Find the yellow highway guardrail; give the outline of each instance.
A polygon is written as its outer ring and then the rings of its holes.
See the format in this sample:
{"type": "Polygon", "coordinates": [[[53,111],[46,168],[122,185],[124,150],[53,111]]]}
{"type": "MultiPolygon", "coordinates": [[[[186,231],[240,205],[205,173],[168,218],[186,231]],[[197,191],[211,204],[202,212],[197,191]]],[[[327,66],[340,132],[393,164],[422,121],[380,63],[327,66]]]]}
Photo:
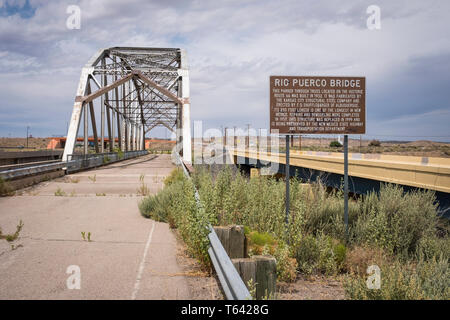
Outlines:
{"type": "MultiPolygon", "coordinates": [[[[405,156],[374,154],[367,154],[349,153],[349,175],[351,176],[421,188],[450,193],[450,158],[425,157],[405,156]]],[[[344,165],[343,153],[320,152],[308,151],[290,151],[290,165],[300,167],[339,174],[343,175],[344,165]]],[[[279,153],[261,152],[254,150],[246,150],[236,149],[228,147],[228,150],[235,156],[257,159],[270,162],[277,162],[284,165],[286,161],[284,153],[279,153]]]]}

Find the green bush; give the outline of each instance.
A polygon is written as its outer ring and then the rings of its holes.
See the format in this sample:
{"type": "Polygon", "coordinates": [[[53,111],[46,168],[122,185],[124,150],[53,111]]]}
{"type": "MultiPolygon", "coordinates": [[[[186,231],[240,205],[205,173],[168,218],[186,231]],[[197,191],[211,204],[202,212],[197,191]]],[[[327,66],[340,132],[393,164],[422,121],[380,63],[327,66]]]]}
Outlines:
{"type": "Polygon", "coordinates": [[[448,236],[443,238],[435,237],[424,237],[420,239],[417,245],[416,254],[416,259],[418,260],[422,259],[426,261],[430,260],[434,258],[442,255],[445,259],[450,260],[450,239],[448,236]]]}
{"type": "Polygon", "coordinates": [[[168,186],[175,183],[180,181],[184,181],[185,178],[183,170],[180,168],[175,168],[170,174],[170,175],[165,178],[164,181],[164,185],[167,186],[168,186]]]}
{"type": "Polygon", "coordinates": [[[139,207],[141,214],[145,217],[153,219],[157,221],[168,222],[168,217],[172,208],[173,202],[180,192],[180,185],[179,184],[175,185],[172,185],[163,189],[155,195],[150,195],[146,197],[139,203],[139,207]]]}
{"type": "Polygon", "coordinates": [[[369,146],[372,147],[379,147],[381,146],[381,142],[378,140],[372,140],[369,142],[369,146]]]}
{"type": "Polygon", "coordinates": [[[319,247],[314,236],[308,235],[303,238],[295,250],[295,257],[298,264],[298,268],[300,272],[307,275],[311,274],[316,271],[318,263],[320,256],[320,252],[319,247]]]}
{"type": "Polygon", "coordinates": [[[331,141],[330,143],[330,147],[335,148],[343,147],[342,146],[342,145],[339,141],[335,140],[336,141],[331,141]]]}
{"type": "Polygon", "coordinates": [[[367,277],[348,277],[344,284],[345,291],[347,296],[352,299],[365,300],[414,300],[431,299],[435,300],[440,299],[446,300],[450,299],[450,271],[447,260],[440,258],[435,258],[427,262],[422,260],[415,266],[410,264],[406,265],[401,262],[397,261],[392,264],[386,264],[380,267],[381,273],[380,275],[381,285],[380,289],[368,289],[366,283],[367,277]]]}
{"type": "Polygon", "coordinates": [[[382,186],[379,194],[371,193],[365,200],[361,202],[361,213],[354,226],[352,238],[355,243],[363,243],[380,246],[389,252],[403,257],[407,257],[416,252],[418,244],[422,238],[435,237],[437,224],[439,219],[436,212],[435,196],[433,192],[429,191],[423,192],[416,191],[404,193],[402,188],[398,186],[388,184],[382,186]]]}
{"type": "MultiPolygon", "coordinates": [[[[434,192],[404,192],[400,186],[383,185],[378,193],[373,192],[364,197],[349,200],[349,241],[346,240],[342,191],[329,192],[322,184],[316,183],[306,186],[294,178],[290,183],[291,210],[287,229],[285,223],[285,183],[274,178],[262,177],[247,178],[238,172],[233,172],[228,166],[216,173],[215,168],[197,168],[192,182],[185,180],[182,172],[174,173],[165,189],[180,185],[173,191],[176,196],[168,197],[169,207],[159,211],[154,208],[155,217],[165,217],[173,226],[178,228],[190,251],[206,266],[210,263],[207,253],[208,244],[206,227],[208,223],[223,225],[237,224],[246,226],[245,233],[256,254],[261,253],[274,255],[277,260],[278,277],[284,281],[291,281],[295,278],[293,268],[304,274],[320,273],[331,275],[346,271],[350,274],[346,289],[349,297],[361,299],[418,299],[436,297],[449,297],[444,287],[447,283],[450,246],[448,223],[442,226],[437,215],[434,192]],[[368,291],[365,282],[367,265],[382,264],[383,289],[368,291]],[[202,208],[198,211],[194,198],[194,184],[199,190],[202,208]]],[[[147,206],[157,207],[161,204],[154,198],[147,206]]]]}
{"type": "Polygon", "coordinates": [[[206,213],[204,209],[198,209],[194,196],[195,192],[193,183],[177,172],[173,172],[166,181],[166,187],[155,195],[148,196],[140,202],[139,207],[142,215],[159,221],[169,222],[171,226],[178,228],[179,232],[187,246],[190,254],[198,260],[204,269],[211,270],[211,264],[207,250],[209,246],[209,240],[207,236],[209,233],[208,226],[210,223],[210,215],[206,213]]]}
{"type": "Polygon", "coordinates": [[[118,154],[118,159],[120,159],[118,160],[123,159],[124,155],[123,151],[120,148],[116,147],[113,149],[113,153],[114,152],[118,154]]]}
{"type": "Polygon", "coordinates": [[[292,282],[296,280],[298,263],[297,263],[296,259],[291,257],[290,248],[286,245],[284,243],[280,243],[280,244],[276,246],[273,256],[275,257],[276,261],[277,281],[292,282]]]}
{"type": "Polygon", "coordinates": [[[7,182],[3,180],[4,179],[0,177],[0,196],[8,196],[14,194],[11,187],[9,186],[7,182]]]}

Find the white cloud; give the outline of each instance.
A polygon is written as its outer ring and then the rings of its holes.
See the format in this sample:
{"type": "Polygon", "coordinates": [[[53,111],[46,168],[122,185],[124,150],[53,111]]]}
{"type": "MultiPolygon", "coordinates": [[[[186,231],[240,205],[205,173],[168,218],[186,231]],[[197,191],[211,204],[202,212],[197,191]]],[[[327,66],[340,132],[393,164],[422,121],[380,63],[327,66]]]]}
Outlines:
{"type": "MultiPolygon", "coordinates": [[[[192,118],[206,120],[213,125],[251,122],[256,127],[266,126],[268,122],[268,76],[272,74],[327,74],[362,75],[368,78],[368,116],[368,121],[378,130],[385,130],[382,121],[389,118],[421,113],[419,106],[426,103],[426,96],[431,94],[433,81],[443,81],[449,88],[449,64],[444,64],[442,68],[433,68],[433,73],[426,76],[414,75],[410,70],[423,69],[436,63],[431,57],[450,55],[450,39],[447,35],[447,15],[450,5],[447,1],[378,1],[381,11],[381,31],[369,31],[366,27],[366,8],[372,1],[300,1],[296,0],[276,1],[144,1],[134,0],[125,2],[117,0],[77,1],[82,11],[81,30],[69,30],[65,27],[66,7],[73,2],[32,0],[31,5],[37,8],[34,17],[25,20],[18,16],[0,17],[0,49],[2,53],[0,67],[4,80],[14,73],[19,83],[29,76],[41,71],[38,80],[42,85],[34,91],[28,91],[28,95],[36,95],[34,101],[38,101],[40,108],[69,116],[81,68],[98,48],[116,46],[182,47],[187,49],[191,68],[192,118]],[[397,90],[403,94],[411,87],[418,89],[423,81],[423,99],[417,93],[400,100],[394,100],[392,91],[397,90]],[[52,103],[41,101],[42,96],[55,94],[55,86],[61,96],[52,103]],[[400,108],[394,108],[399,101],[404,105],[400,108]]],[[[35,108],[19,97],[23,90],[1,81],[0,94],[8,97],[7,104],[21,104],[25,110],[35,108]]],[[[431,108],[449,109],[449,97],[447,92],[439,92],[431,108]]],[[[406,123],[400,121],[396,127],[398,134],[409,129],[406,123]]],[[[427,116],[427,123],[439,122],[439,115],[427,116]]],[[[0,113],[4,113],[5,106],[0,104],[0,113]]],[[[426,135],[427,131],[423,126],[421,134],[426,135]]],[[[66,127],[64,122],[54,126],[66,127]]]]}

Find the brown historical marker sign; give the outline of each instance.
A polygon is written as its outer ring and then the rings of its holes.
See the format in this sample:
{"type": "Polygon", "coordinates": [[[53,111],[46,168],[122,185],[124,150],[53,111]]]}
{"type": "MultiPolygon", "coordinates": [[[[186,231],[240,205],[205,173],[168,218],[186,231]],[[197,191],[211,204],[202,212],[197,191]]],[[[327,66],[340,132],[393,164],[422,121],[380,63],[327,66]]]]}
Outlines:
{"type": "Polygon", "coordinates": [[[365,134],[365,77],[359,77],[284,76],[283,76],[270,76],[270,128],[273,133],[275,129],[282,134],[365,134]]]}

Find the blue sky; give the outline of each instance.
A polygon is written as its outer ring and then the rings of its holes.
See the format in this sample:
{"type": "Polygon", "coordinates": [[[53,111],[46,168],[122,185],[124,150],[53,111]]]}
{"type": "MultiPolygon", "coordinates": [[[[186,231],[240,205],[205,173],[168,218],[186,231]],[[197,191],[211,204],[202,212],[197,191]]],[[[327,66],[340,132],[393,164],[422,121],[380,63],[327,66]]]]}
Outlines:
{"type": "MultiPolygon", "coordinates": [[[[24,136],[28,124],[34,137],[65,133],[70,115],[81,68],[99,48],[117,46],[180,47],[187,49],[190,66],[192,120],[203,120],[203,127],[244,126],[249,123],[256,128],[267,128],[269,117],[269,75],[336,75],[365,76],[367,80],[367,136],[388,139],[450,141],[450,40],[448,23],[449,1],[355,1],[292,0],[274,1],[174,1],[106,0],[88,1],[0,0],[0,136],[24,136]],[[77,4],[81,10],[81,30],[66,29],[67,5],[77,4]],[[372,31],[367,28],[367,6],[377,4],[381,10],[381,29],[372,31]]],[[[161,130],[157,134],[165,136],[161,130]]]]}

